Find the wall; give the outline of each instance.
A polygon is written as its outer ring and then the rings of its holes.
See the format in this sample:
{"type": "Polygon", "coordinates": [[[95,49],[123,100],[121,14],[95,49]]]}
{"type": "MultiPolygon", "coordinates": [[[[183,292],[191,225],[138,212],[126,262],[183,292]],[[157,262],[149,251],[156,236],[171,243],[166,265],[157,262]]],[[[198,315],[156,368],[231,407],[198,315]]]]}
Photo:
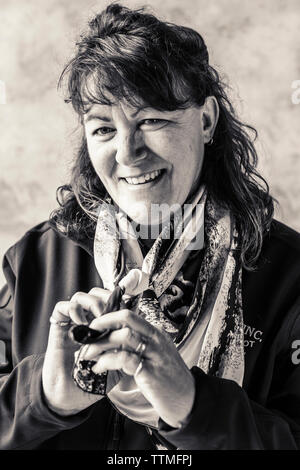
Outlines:
{"type": "MultiPolygon", "coordinates": [[[[50,212],[55,206],[55,188],[68,179],[68,170],[76,142],[74,131],[76,123],[71,111],[55,88],[57,80],[64,64],[71,55],[74,40],[88,17],[101,10],[108,2],[81,0],[14,0],[6,1],[0,0],[0,79],[6,84],[6,104],[0,104],[0,199],[0,255],[29,228],[47,218],[50,212]]],[[[184,0],[152,0],[147,3],[163,18],[198,29],[203,35],[209,47],[212,63],[228,76],[233,89],[232,94],[242,118],[254,125],[259,131],[258,147],[260,158],[259,167],[269,182],[273,193],[281,205],[276,217],[300,231],[300,208],[299,187],[300,165],[300,105],[291,104],[292,82],[300,79],[300,0],[184,0]]],[[[128,6],[142,5],[146,2],[123,1],[128,6]]],[[[4,279],[0,273],[0,285],[4,279]]]]}

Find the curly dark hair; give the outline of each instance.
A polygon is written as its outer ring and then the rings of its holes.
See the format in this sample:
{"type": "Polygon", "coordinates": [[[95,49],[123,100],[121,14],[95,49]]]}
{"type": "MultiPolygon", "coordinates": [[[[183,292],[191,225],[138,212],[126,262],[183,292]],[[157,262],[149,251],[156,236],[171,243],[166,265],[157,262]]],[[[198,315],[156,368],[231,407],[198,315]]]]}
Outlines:
{"type": "MultiPolygon", "coordinates": [[[[265,180],[256,170],[257,154],[253,143],[257,136],[256,130],[238,119],[218,73],[209,63],[209,55],[203,38],[193,29],[161,21],[151,14],[147,13],[144,8],[132,10],[114,2],[89,22],[88,32],[80,37],[75,55],[62,72],[58,85],[67,77],[68,98],[64,101],[71,102],[82,123],[84,114],[92,103],[111,104],[111,96],[116,100],[124,99],[132,105],[146,104],[156,109],[169,111],[194,105],[202,106],[207,96],[215,96],[219,106],[219,118],[215,131],[212,145],[206,146],[201,178],[213,198],[230,210],[235,217],[241,240],[240,252],[241,262],[246,269],[253,269],[260,253],[264,235],[269,230],[274,210],[274,203],[265,180]],[[93,80],[93,87],[89,86],[91,76],[93,80]]],[[[94,169],[89,157],[86,140],[82,133],[82,140],[73,165],[70,184],[59,187],[57,193],[59,208],[52,213],[50,221],[57,229],[74,239],[85,237],[93,238],[95,227],[95,212],[100,202],[106,195],[106,191],[94,169]]]]}

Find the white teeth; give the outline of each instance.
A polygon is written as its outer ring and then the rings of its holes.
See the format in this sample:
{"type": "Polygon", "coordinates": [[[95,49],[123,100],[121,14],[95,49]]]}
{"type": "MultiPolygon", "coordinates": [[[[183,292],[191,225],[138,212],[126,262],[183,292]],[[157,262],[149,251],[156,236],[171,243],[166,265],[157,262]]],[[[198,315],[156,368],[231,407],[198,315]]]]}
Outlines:
{"type": "Polygon", "coordinates": [[[139,184],[143,184],[143,183],[151,181],[155,179],[161,174],[161,170],[156,170],[150,173],[147,173],[138,177],[126,178],[125,179],[128,184],[136,185],[139,184]]]}

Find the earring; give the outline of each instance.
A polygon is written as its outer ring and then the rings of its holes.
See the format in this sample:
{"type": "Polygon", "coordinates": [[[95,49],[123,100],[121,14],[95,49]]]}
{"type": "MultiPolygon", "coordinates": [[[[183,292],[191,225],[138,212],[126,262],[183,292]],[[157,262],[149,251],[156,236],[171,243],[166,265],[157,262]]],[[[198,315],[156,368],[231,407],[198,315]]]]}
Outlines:
{"type": "Polygon", "coordinates": [[[211,138],[207,143],[207,145],[211,146],[212,145],[214,141],[213,137],[211,137],[211,138]]]}

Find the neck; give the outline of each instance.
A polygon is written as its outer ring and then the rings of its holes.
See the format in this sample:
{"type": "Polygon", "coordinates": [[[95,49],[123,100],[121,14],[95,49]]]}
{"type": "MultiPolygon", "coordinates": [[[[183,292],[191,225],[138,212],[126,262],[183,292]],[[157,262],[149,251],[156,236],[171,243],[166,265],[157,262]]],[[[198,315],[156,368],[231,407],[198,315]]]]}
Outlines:
{"type": "Polygon", "coordinates": [[[136,231],[139,236],[139,241],[142,245],[148,252],[152,246],[159,235],[161,233],[163,226],[164,225],[160,224],[156,226],[150,225],[138,225],[136,231]]]}

